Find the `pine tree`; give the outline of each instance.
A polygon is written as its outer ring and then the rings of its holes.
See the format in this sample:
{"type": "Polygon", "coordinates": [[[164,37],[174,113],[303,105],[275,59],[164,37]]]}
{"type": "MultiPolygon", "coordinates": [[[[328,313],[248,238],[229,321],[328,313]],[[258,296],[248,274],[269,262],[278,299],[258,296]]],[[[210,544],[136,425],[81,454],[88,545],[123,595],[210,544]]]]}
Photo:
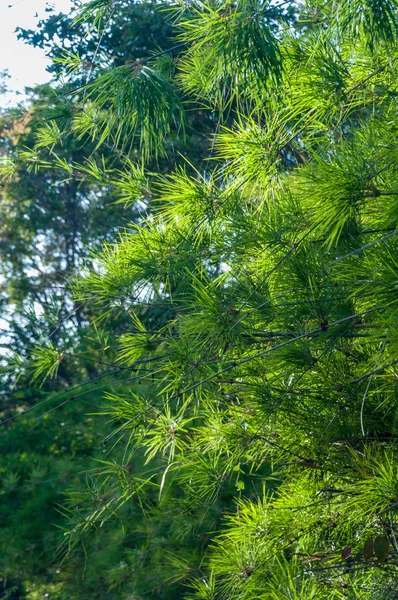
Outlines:
{"type": "MultiPolygon", "coordinates": [[[[73,136],[90,136],[98,149],[110,147],[126,159],[110,183],[122,197],[126,180],[136,192],[134,202],[150,197],[145,221],[122,229],[119,238],[94,259],[94,268],[77,276],[75,300],[89,307],[108,327],[122,315],[131,317],[129,328],[117,338],[117,363],[146,388],[108,394],[103,412],[114,421],[112,457],[97,468],[97,478],[85,494],[70,495],[69,549],[115,527],[115,522],[134,519],[132,540],[120,565],[108,569],[108,586],[118,597],[193,598],[198,600],[317,599],[384,599],[397,597],[398,542],[397,397],[397,189],[396,110],[398,4],[394,0],[281,2],[231,0],[165,4],[174,28],[178,52],[172,56],[162,49],[150,60],[140,58],[120,66],[99,62],[95,78],[70,96],[74,107],[73,136]],[[185,115],[192,102],[203,102],[214,121],[214,136],[209,137],[209,167],[195,169],[189,162],[167,175],[147,169],[148,162],[168,155],[167,140],[174,130],[183,137],[185,115]],[[140,145],[139,157],[128,156],[132,139],[140,145]]],[[[85,4],[77,20],[89,18],[106,29],[113,5],[105,0],[85,4]]],[[[85,162],[74,170],[106,179],[108,171],[106,152],[102,163],[85,162]]],[[[35,367],[51,376],[55,364],[48,352],[35,367]]]]}

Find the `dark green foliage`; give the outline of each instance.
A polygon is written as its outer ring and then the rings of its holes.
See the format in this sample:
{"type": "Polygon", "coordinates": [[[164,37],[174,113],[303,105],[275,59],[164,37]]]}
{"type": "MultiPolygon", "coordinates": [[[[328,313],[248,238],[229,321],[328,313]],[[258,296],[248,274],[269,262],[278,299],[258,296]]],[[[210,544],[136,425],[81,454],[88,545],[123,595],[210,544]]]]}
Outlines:
{"type": "MultiPolygon", "coordinates": [[[[121,231],[75,278],[72,301],[82,308],[94,331],[101,324],[103,334],[82,347],[85,356],[103,366],[116,365],[117,383],[99,382],[101,411],[110,428],[105,437],[106,456],[94,465],[85,486],[71,487],[62,509],[69,522],[64,547],[71,565],[85,553],[92,570],[75,597],[222,600],[386,599],[397,596],[398,543],[397,394],[397,171],[396,132],[398,48],[396,38],[397,7],[395,2],[309,2],[299,3],[221,2],[166,6],[176,42],[159,48],[157,59],[112,65],[98,56],[86,82],[68,96],[74,116],[69,130],[47,124],[36,136],[35,154],[20,152],[14,160],[63,171],[70,182],[96,182],[130,207],[146,205],[136,224],[120,223],[121,231]],[[183,137],[181,106],[188,113],[193,101],[203,101],[215,126],[206,168],[193,160],[155,172],[156,156],[174,157],[169,141],[183,137]],[[87,135],[96,153],[66,163],[50,150],[54,144],[75,142],[87,135]],[[149,74],[154,93],[138,79],[149,74]],[[126,140],[135,134],[140,142],[129,146],[126,140]]],[[[26,365],[50,387],[50,377],[81,363],[82,341],[60,338],[56,348],[44,337],[26,365]]],[[[110,3],[93,1],[84,6],[75,23],[94,24],[107,33],[113,17],[110,3]]],[[[66,575],[56,580],[58,597],[72,597],[69,566],[66,575]]],[[[65,70],[79,65],[80,49],[63,60],[65,70]]],[[[84,375],[81,370],[75,394],[79,397],[84,375]]],[[[9,486],[15,485],[15,476],[8,470],[9,486]]],[[[58,96],[71,91],[59,85],[58,96]]]]}

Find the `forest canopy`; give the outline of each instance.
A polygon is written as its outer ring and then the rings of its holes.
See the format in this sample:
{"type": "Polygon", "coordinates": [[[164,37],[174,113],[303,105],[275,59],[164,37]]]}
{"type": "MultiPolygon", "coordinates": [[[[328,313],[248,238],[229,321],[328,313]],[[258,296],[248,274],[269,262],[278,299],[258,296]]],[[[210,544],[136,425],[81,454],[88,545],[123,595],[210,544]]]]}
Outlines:
{"type": "Polygon", "coordinates": [[[16,599],[227,600],[385,600],[398,597],[398,143],[398,2],[394,0],[251,0],[152,2],[93,0],[75,6],[71,16],[50,15],[37,30],[18,32],[29,43],[44,48],[51,58],[52,82],[34,90],[28,107],[2,113],[0,250],[1,262],[0,313],[7,325],[1,357],[0,434],[1,472],[0,596],[16,599]]]}

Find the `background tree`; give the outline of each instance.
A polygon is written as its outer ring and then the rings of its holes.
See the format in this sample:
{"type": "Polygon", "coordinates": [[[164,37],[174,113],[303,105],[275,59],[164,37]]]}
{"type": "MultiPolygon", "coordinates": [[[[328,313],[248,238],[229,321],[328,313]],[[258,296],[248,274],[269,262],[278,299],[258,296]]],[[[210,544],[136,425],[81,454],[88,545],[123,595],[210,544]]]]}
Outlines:
{"type": "MultiPolygon", "coordinates": [[[[107,450],[102,443],[110,428],[85,414],[98,409],[102,392],[90,392],[105,383],[123,378],[124,370],[103,359],[102,346],[114,345],[114,334],[127,326],[123,316],[108,329],[86,330],[92,311],[73,299],[70,289],[71,278],[85,265],[88,251],[100,248],[104,240],[113,240],[119,227],[139,219],[150,197],[136,203],[136,179],[121,179],[119,155],[105,145],[99,153],[92,139],[69,136],[74,109],[68,98],[47,85],[31,90],[28,107],[3,111],[1,119],[4,174],[0,223],[1,289],[1,417],[4,424],[1,431],[2,517],[0,573],[2,578],[2,594],[41,597],[46,593],[55,598],[108,597],[105,565],[119,564],[125,542],[117,528],[98,542],[97,559],[87,567],[83,549],[68,567],[60,566],[65,516],[58,511],[69,486],[85,486],[86,476],[83,472],[92,467],[92,457],[107,458],[107,450]],[[57,381],[41,376],[33,382],[29,359],[34,366],[43,358],[43,347],[48,357],[57,356],[57,381]],[[105,159],[109,168],[106,181],[98,180],[93,169],[105,159]],[[61,393],[84,382],[75,403],[61,393]],[[75,165],[91,164],[91,170],[78,173],[75,165]],[[37,150],[47,166],[36,167],[37,150]],[[59,167],[50,164],[56,155],[59,167]],[[45,130],[40,129],[44,121],[48,125],[45,130]]],[[[168,41],[170,27],[165,16],[155,12],[153,3],[132,6],[126,3],[107,23],[110,32],[100,32],[88,26],[84,32],[64,16],[51,14],[36,32],[20,32],[27,43],[44,46],[50,38],[53,60],[50,70],[59,80],[67,76],[63,64],[55,60],[65,53],[53,45],[55,38],[62,47],[75,46],[77,39],[82,57],[113,56],[121,63],[131,59],[132,54],[146,57],[168,41]]],[[[205,139],[203,131],[212,124],[197,107],[190,114],[185,134],[192,141],[191,161],[200,163],[205,139]],[[200,134],[194,133],[195,123],[201,123],[200,134]]],[[[83,85],[89,73],[89,66],[84,66],[69,79],[69,89],[83,85]]],[[[176,138],[168,143],[174,162],[182,162],[174,142],[182,149],[188,141],[176,138]]],[[[167,160],[152,166],[165,171],[173,167],[167,160]]],[[[134,143],[130,151],[133,157],[138,151],[134,143]]]]}

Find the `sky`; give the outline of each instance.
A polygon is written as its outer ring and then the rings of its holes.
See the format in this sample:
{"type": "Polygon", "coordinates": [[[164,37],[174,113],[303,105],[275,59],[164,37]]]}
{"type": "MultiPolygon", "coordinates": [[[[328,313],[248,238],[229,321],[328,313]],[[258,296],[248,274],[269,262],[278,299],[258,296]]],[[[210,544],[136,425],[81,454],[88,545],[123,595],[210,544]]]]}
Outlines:
{"type": "MultiPolygon", "coordinates": [[[[44,11],[47,5],[53,6],[57,12],[63,12],[68,13],[70,9],[70,0],[0,0],[0,72],[7,69],[12,77],[8,84],[9,89],[23,92],[25,86],[30,86],[48,81],[50,77],[46,70],[49,61],[41,49],[32,47],[17,39],[15,32],[16,27],[20,26],[25,28],[34,29],[40,19],[44,18],[49,15],[44,11]]],[[[0,98],[0,106],[14,104],[24,97],[9,93],[0,98]]]]}

